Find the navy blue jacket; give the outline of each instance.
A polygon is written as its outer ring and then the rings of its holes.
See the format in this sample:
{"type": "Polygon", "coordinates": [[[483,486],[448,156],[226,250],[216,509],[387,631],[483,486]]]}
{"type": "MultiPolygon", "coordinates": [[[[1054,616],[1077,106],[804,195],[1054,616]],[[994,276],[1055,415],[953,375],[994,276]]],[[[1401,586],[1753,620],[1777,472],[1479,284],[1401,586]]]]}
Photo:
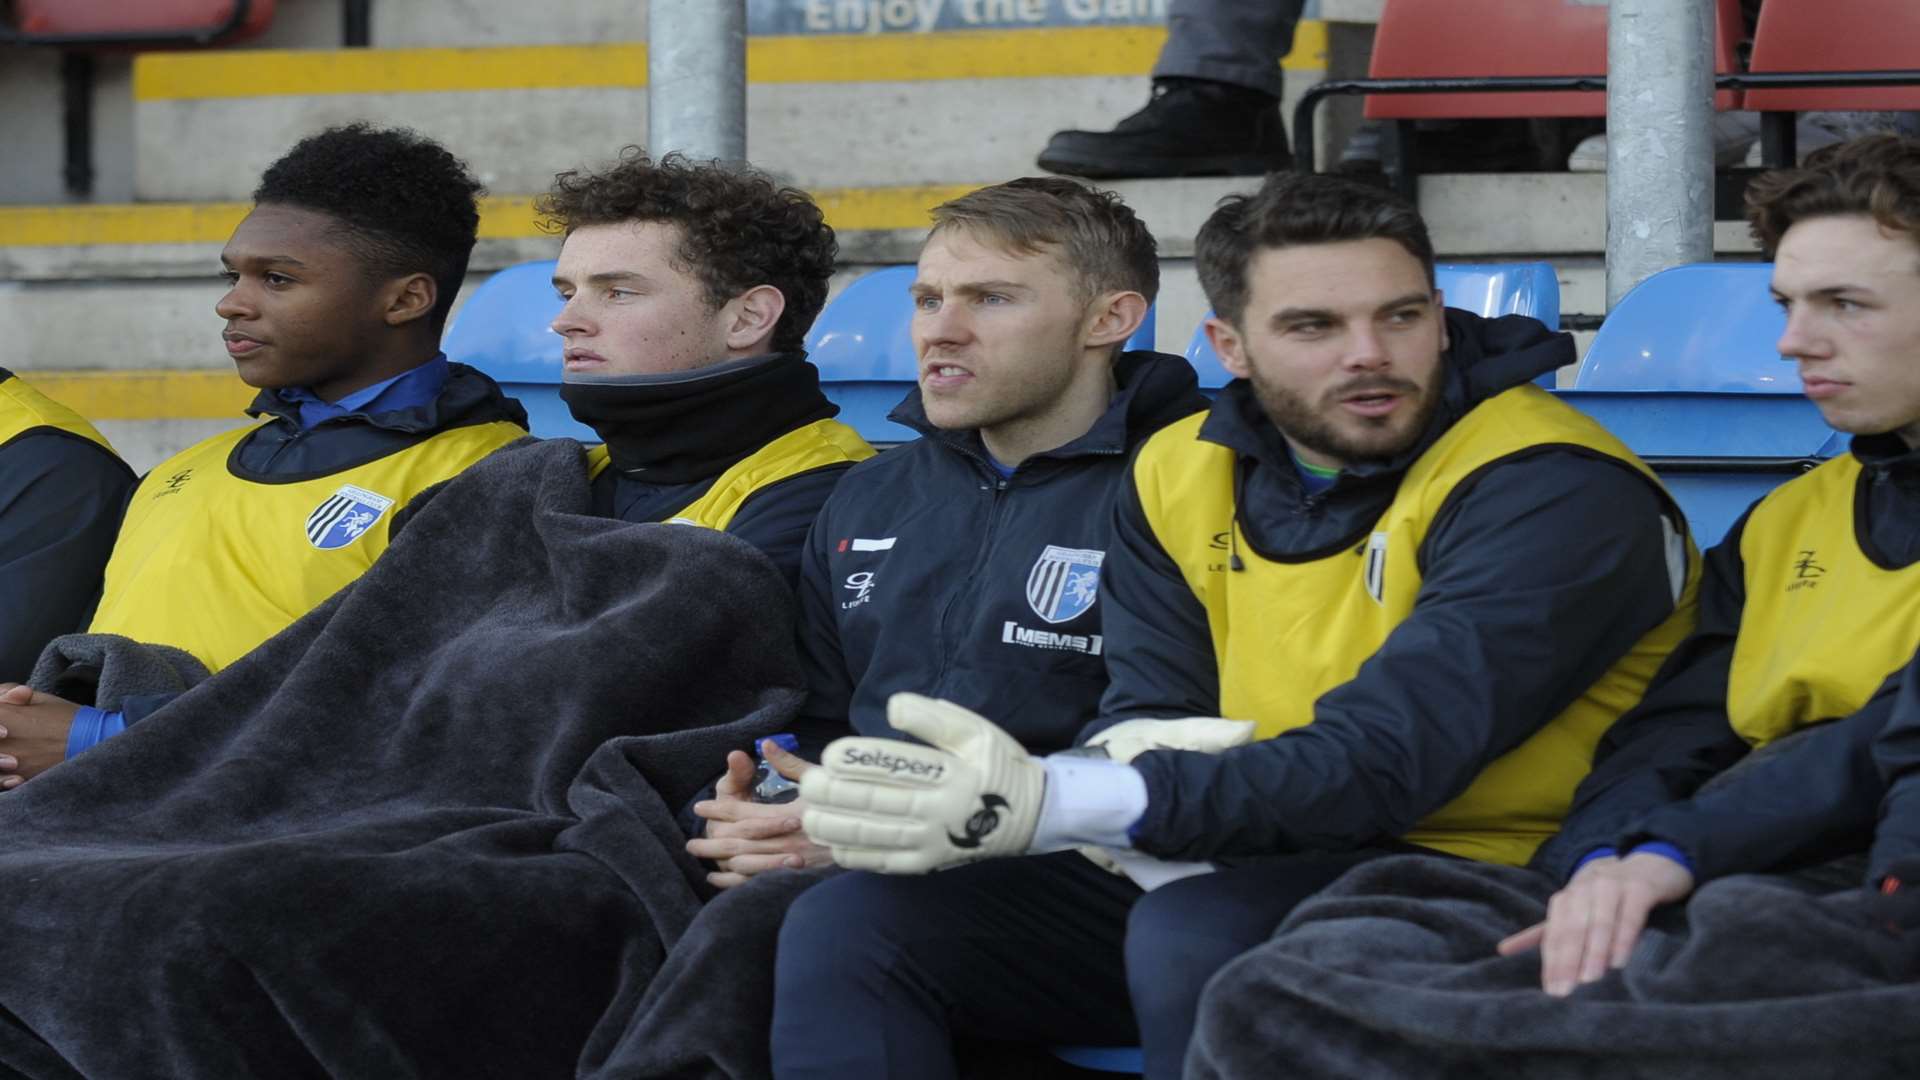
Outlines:
{"type": "MultiPolygon", "coordinates": [[[[0,681],[25,682],[42,647],[54,637],[84,630],[100,589],[102,573],[114,542],[122,512],[136,480],[131,470],[110,451],[89,440],[50,427],[27,430],[0,447],[0,681]]],[[[14,376],[0,368],[0,382],[14,376]]]]}
{"type": "Polygon", "coordinates": [[[1125,353],[1116,362],[1117,393],[1106,413],[1080,438],[1026,460],[1005,480],[992,466],[976,431],[942,431],[929,424],[916,389],[891,416],[924,436],[850,469],[813,527],[802,562],[800,645],[810,691],[803,715],[828,734],[850,725],[864,735],[893,735],[885,719],[886,700],[898,690],[946,698],[988,716],[1038,754],[1065,748],[1094,713],[1106,682],[1100,568],[1111,541],[1112,508],[1131,451],[1159,427],[1204,407],[1192,368],[1182,358],[1154,353],[1125,353]]]}
{"type": "MultiPolygon", "coordinates": [[[[1414,610],[1350,681],[1319,697],[1311,725],[1220,755],[1152,751],[1133,760],[1146,779],[1150,805],[1133,831],[1136,848],[1158,857],[1189,860],[1356,847],[1391,841],[1462,790],[1482,768],[1563,710],[1674,608],[1662,519],[1679,515],[1663,491],[1627,464],[1573,450],[1546,450],[1499,461],[1454,495],[1429,531],[1419,554],[1424,580],[1414,610]]],[[[1442,402],[1422,440],[1393,461],[1343,470],[1327,491],[1307,494],[1281,436],[1242,382],[1223,390],[1197,437],[1231,447],[1241,456],[1241,486],[1235,514],[1257,558],[1304,557],[1365,529],[1392,503],[1405,470],[1454,422],[1481,401],[1572,360],[1571,340],[1521,316],[1489,320],[1449,308],[1442,402]]],[[[1131,483],[1117,503],[1113,557],[1105,585],[1111,685],[1101,707],[1101,724],[1133,717],[1210,716],[1220,713],[1217,667],[1206,612],[1169,555],[1158,545],[1131,483]]]]}

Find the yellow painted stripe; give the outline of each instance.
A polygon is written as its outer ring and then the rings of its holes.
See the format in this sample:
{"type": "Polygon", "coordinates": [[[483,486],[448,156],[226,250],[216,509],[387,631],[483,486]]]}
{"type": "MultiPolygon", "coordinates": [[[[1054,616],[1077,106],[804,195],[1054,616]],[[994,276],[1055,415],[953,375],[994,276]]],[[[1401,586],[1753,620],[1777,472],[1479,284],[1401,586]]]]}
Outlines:
{"type": "Polygon", "coordinates": [[[925,229],[930,223],[929,213],[933,207],[964,194],[980,185],[961,185],[828,189],[814,194],[829,224],[839,231],[872,230],[925,229]]]}
{"type": "Polygon", "coordinates": [[[232,371],[160,371],[84,372],[34,371],[22,369],[16,372],[36,389],[91,420],[236,419],[259,392],[243,383],[232,371]]]}
{"type": "MultiPolygon", "coordinates": [[[[133,95],[139,101],[277,96],[576,88],[634,88],[646,86],[646,47],[642,44],[457,48],[308,50],[244,50],[141,54],[134,62],[133,95]]],[[[1059,77],[1148,74],[1166,36],[1163,26],[1124,26],[940,32],[923,34],[776,36],[750,38],[747,45],[748,79],[757,83],[910,81],[973,78],[1059,77]]],[[[1297,26],[1293,50],[1282,64],[1289,69],[1325,70],[1326,23],[1308,19],[1297,26]]]]}
{"type": "MultiPolygon", "coordinates": [[[[0,246],[67,246],[97,244],[223,244],[250,207],[242,202],[207,204],[144,204],[0,207],[0,246]]],[[[826,189],[815,193],[831,225],[840,230],[920,229],[927,226],[930,208],[973,189],[973,185],[873,188],[826,189]]],[[[482,238],[517,239],[544,236],[532,208],[533,196],[501,196],[482,199],[479,233],[482,238]]]]}

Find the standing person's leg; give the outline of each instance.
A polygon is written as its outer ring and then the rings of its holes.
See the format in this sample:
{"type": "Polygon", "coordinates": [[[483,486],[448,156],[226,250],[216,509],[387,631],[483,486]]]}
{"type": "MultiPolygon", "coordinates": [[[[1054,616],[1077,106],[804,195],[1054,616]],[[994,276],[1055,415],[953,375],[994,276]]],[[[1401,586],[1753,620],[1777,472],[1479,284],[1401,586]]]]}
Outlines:
{"type": "Polygon", "coordinates": [[[1168,35],[1151,74],[1155,80],[1180,78],[1227,84],[1259,92],[1276,100],[1281,96],[1283,85],[1279,61],[1291,50],[1294,33],[1305,0],[1171,0],[1167,17],[1168,35]]]}
{"type": "Polygon", "coordinates": [[[1277,105],[1283,87],[1279,61],[1289,50],[1305,0],[1172,0],[1168,15],[1168,37],[1154,69],[1152,95],[1147,105],[1106,132],[1072,130],[1055,133],[1039,158],[1040,167],[1065,174],[1104,178],[1222,174],[1255,175],[1287,167],[1292,160],[1277,105]]]}
{"type": "Polygon", "coordinates": [[[772,1047],[774,1074],[781,1078],[907,1077],[934,1080],[955,1076],[954,1035],[1012,1042],[1126,1045],[1138,1038],[1128,1006],[1122,947],[1129,909],[1141,891],[1131,881],[1100,869],[1074,852],[993,860],[919,877],[850,873],[819,884],[795,902],[782,928],[778,949],[772,1047]]]}
{"type": "Polygon", "coordinates": [[[1187,1048],[1196,1024],[1199,998],[1210,977],[1236,957],[1266,941],[1294,906],[1329,885],[1356,864],[1394,852],[1365,850],[1353,852],[1276,857],[1174,882],[1146,894],[1131,910],[1125,946],[1127,978],[1144,1052],[1147,1080],[1178,1080],[1187,1048]]]}

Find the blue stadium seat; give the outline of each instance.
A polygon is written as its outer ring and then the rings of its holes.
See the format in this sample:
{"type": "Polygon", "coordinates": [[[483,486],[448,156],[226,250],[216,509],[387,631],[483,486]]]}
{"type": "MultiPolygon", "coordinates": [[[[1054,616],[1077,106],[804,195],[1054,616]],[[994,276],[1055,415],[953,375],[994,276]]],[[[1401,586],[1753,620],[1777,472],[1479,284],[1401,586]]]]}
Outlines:
{"type": "Polygon", "coordinates": [[[527,409],[532,434],[543,437],[570,437],[592,444],[600,441],[592,430],[574,420],[559,396],[564,341],[549,328],[563,306],[551,283],[555,263],[550,260],[518,264],[495,273],[471,293],[446,332],[442,347],[451,360],[471,365],[492,377],[527,409]]]}
{"type": "Polygon", "coordinates": [[[896,443],[917,437],[916,431],[887,421],[886,416],[917,381],[917,361],[909,333],[911,310],[907,290],[915,275],[913,266],[890,266],[869,273],[848,284],[815,321],[806,341],[810,358],[820,370],[824,391],[841,409],[839,419],[855,428],[869,442],[896,443]]]}
{"type": "MultiPolygon", "coordinates": [[[[1490,317],[1509,314],[1528,315],[1555,329],[1560,325],[1560,295],[1558,275],[1551,265],[1543,262],[1506,264],[1439,264],[1435,266],[1436,285],[1448,306],[1490,317]]],[[[1196,369],[1202,389],[1216,389],[1231,381],[1205,334],[1204,322],[1195,329],[1185,354],[1196,369]]],[[[1553,375],[1549,373],[1541,378],[1542,385],[1551,386],[1553,375]]]]}
{"type": "MultiPolygon", "coordinates": [[[[818,317],[806,341],[810,358],[820,368],[824,391],[842,410],[840,418],[876,444],[898,443],[918,436],[912,429],[889,422],[885,417],[917,383],[917,362],[910,335],[912,311],[908,290],[916,274],[913,265],[878,268],[848,284],[818,317]]],[[[1150,308],[1144,323],[1127,342],[1128,349],[1153,349],[1155,314],[1150,308]]]]}
{"type": "Polygon", "coordinates": [[[1784,315],[1770,297],[1768,264],[1702,264],[1674,268],[1650,277],[1621,300],[1597,333],[1572,388],[1560,397],[1599,420],[1658,470],[1686,513],[1701,547],[1717,542],[1748,505],[1776,485],[1845,450],[1848,439],[1828,426],[1814,405],[1803,396],[1794,366],[1781,360],[1775,346],[1784,329],[1784,315]]]}

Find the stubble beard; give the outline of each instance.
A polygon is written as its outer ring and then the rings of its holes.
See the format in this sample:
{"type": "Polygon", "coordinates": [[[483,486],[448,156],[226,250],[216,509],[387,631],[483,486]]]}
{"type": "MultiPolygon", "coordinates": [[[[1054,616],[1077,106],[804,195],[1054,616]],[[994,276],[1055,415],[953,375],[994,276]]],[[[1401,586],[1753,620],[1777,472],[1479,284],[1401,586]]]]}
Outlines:
{"type": "Polygon", "coordinates": [[[1289,390],[1272,384],[1256,375],[1250,381],[1257,400],[1271,422],[1291,441],[1346,465],[1383,464],[1410,450],[1424,433],[1437,407],[1438,396],[1433,387],[1423,387],[1409,380],[1378,376],[1356,378],[1327,391],[1317,405],[1289,390]],[[1353,417],[1360,434],[1343,430],[1333,418],[1342,398],[1367,389],[1391,390],[1412,400],[1411,411],[1405,408],[1383,418],[1353,417]]]}

